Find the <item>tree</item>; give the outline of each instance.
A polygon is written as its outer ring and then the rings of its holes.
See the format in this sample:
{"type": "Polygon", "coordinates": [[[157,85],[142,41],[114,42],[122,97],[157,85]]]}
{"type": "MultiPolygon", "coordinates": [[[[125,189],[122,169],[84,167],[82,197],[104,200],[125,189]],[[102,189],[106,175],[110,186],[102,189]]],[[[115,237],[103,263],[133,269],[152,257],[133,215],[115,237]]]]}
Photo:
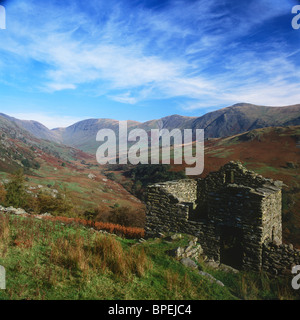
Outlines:
{"type": "Polygon", "coordinates": [[[22,169],[19,169],[13,174],[9,182],[5,184],[6,196],[6,204],[17,208],[23,208],[26,206],[28,197],[25,188],[25,182],[24,173],[22,169]]]}

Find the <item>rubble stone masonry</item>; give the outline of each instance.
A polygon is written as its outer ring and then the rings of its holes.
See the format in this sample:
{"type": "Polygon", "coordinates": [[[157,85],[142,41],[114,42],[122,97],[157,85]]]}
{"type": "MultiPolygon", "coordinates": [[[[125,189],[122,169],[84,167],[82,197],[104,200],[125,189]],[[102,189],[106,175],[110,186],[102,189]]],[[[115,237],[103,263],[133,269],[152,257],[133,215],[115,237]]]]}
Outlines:
{"type": "Polygon", "coordinates": [[[160,233],[173,232],[190,234],[197,237],[206,257],[220,263],[226,263],[229,256],[238,263],[240,269],[258,271],[262,270],[278,274],[290,272],[293,265],[300,264],[300,251],[293,249],[291,245],[282,245],[282,197],[281,192],[282,182],[264,178],[252,171],[248,170],[238,162],[229,162],[218,171],[210,173],[206,178],[197,180],[187,179],[156,184],[148,186],[146,196],[147,212],[145,232],[147,237],[155,237],[160,233]],[[226,246],[229,242],[233,248],[226,253],[226,246]]]}

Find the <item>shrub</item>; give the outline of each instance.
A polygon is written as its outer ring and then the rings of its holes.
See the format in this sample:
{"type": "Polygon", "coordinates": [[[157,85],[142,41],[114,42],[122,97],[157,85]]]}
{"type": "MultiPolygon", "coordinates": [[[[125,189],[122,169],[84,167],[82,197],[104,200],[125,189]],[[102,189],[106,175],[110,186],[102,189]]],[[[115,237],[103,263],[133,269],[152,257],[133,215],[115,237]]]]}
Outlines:
{"type": "Polygon", "coordinates": [[[86,218],[89,219],[100,222],[110,222],[111,210],[107,207],[100,207],[100,206],[96,208],[95,209],[85,213],[86,218]]]}
{"type": "Polygon", "coordinates": [[[74,208],[68,196],[66,189],[61,190],[56,195],[56,197],[52,197],[54,196],[48,192],[44,191],[39,192],[37,196],[36,203],[37,208],[36,209],[37,213],[43,213],[47,212],[55,214],[72,215],[73,215],[74,208]]]}
{"type": "Polygon", "coordinates": [[[106,173],[106,177],[110,180],[115,181],[116,179],[116,177],[114,173],[112,172],[108,172],[110,173],[106,173]]]}
{"type": "Polygon", "coordinates": [[[11,177],[10,181],[6,184],[5,183],[6,197],[5,202],[7,206],[12,206],[17,208],[22,207],[22,208],[26,207],[27,202],[28,200],[28,196],[25,189],[25,183],[23,170],[19,169],[21,170],[16,171],[11,177]]]}
{"type": "Polygon", "coordinates": [[[109,219],[109,222],[122,225],[128,227],[138,227],[143,228],[145,223],[145,213],[141,211],[134,210],[128,207],[117,207],[112,209],[111,215],[109,219]]]}
{"type": "Polygon", "coordinates": [[[31,165],[28,159],[26,159],[28,158],[24,159],[20,162],[22,163],[24,167],[29,168],[31,167],[31,165]]]}
{"type": "Polygon", "coordinates": [[[0,204],[4,204],[6,197],[6,191],[3,185],[1,183],[0,186],[0,204]]]}

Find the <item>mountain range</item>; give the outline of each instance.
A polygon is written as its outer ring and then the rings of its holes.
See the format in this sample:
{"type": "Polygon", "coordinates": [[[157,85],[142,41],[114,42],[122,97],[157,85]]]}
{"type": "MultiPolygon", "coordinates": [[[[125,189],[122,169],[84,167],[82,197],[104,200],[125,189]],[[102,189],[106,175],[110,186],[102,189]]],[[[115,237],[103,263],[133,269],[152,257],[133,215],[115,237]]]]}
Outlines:
{"type": "MultiPolygon", "coordinates": [[[[19,120],[4,114],[0,114],[0,181],[4,181],[9,178],[9,174],[22,167],[28,179],[27,183],[30,188],[51,192],[63,186],[67,189],[74,203],[80,212],[98,206],[108,209],[117,205],[138,208],[143,206],[132,194],[136,185],[132,182],[132,177],[127,174],[130,169],[117,166],[99,166],[96,161],[94,152],[99,145],[95,138],[98,130],[105,128],[118,131],[119,121],[108,119],[90,119],[81,121],[66,128],[59,128],[51,130],[38,122],[19,120]],[[90,153],[82,152],[83,149],[90,153]]],[[[174,115],[142,123],[134,121],[128,121],[128,129],[139,128],[149,131],[153,129],[205,129],[206,138],[210,138],[205,143],[205,168],[202,176],[217,170],[228,161],[239,160],[248,168],[270,178],[283,181],[287,186],[284,190],[283,197],[283,227],[285,239],[300,248],[300,220],[299,216],[300,204],[300,164],[299,160],[300,150],[300,105],[281,107],[268,107],[245,104],[239,104],[196,117],[186,117],[174,115]]],[[[172,171],[184,171],[185,163],[181,165],[171,166],[172,171]]]]}
{"type": "MultiPolygon", "coordinates": [[[[181,129],[205,129],[205,138],[215,138],[231,136],[259,128],[281,126],[300,125],[300,104],[282,107],[273,107],[261,106],[244,103],[240,103],[232,106],[208,113],[199,117],[189,117],[177,115],[168,116],[160,119],[152,120],[143,123],[132,120],[128,121],[128,130],[137,128],[142,129],[148,132],[152,129],[166,129],[171,130],[176,128],[181,129]]],[[[36,121],[20,120],[1,113],[0,116],[6,119],[27,131],[37,138],[51,141],[74,147],[86,152],[94,153],[99,145],[96,141],[96,134],[101,129],[113,129],[118,135],[119,124],[119,120],[105,119],[89,119],[83,120],[65,128],[58,128],[50,130],[42,124],[36,121]]]]}

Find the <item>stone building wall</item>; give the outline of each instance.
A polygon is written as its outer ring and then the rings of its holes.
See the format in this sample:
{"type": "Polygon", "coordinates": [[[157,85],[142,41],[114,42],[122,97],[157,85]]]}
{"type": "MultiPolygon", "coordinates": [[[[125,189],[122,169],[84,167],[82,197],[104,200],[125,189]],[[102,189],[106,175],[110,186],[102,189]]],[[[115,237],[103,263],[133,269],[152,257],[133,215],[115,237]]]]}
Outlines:
{"type": "MultiPolygon", "coordinates": [[[[169,193],[167,187],[169,183],[164,184],[159,184],[153,185],[148,187],[147,196],[148,209],[147,213],[146,222],[146,228],[145,228],[147,236],[154,236],[162,232],[170,232],[171,230],[174,232],[179,232],[184,229],[184,226],[188,220],[190,208],[192,209],[193,203],[188,204],[185,202],[181,202],[178,197],[173,194],[169,193]]],[[[172,187],[174,187],[174,183],[171,183],[172,187]]]]}
{"type": "Polygon", "coordinates": [[[160,184],[161,188],[165,189],[167,193],[171,194],[176,195],[179,201],[184,202],[195,202],[197,197],[197,182],[196,180],[188,179],[183,179],[173,182],[171,182],[160,184]]]}
{"type": "MultiPolygon", "coordinates": [[[[223,253],[223,244],[226,239],[226,234],[233,232],[241,244],[240,255],[240,263],[242,269],[259,271],[267,269],[280,254],[284,257],[291,254],[276,248],[276,255],[271,251],[266,250],[266,243],[275,242],[281,249],[282,239],[281,206],[281,182],[263,178],[252,171],[247,170],[239,163],[230,162],[218,171],[210,174],[204,179],[192,180],[187,179],[148,186],[146,198],[147,209],[146,224],[146,235],[151,238],[159,233],[170,232],[179,232],[193,235],[198,238],[206,256],[218,262],[222,262],[223,253]]],[[[285,258],[279,259],[284,265],[285,258]]]]}
{"type": "Polygon", "coordinates": [[[286,275],[284,274],[290,275],[293,265],[300,265],[300,250],[294,249],[292,245],[283,244],[281,245],[271,242],[268,243],[264,243],[263,250],[263,263],[262,270],[274,275],[286,275]]]}

